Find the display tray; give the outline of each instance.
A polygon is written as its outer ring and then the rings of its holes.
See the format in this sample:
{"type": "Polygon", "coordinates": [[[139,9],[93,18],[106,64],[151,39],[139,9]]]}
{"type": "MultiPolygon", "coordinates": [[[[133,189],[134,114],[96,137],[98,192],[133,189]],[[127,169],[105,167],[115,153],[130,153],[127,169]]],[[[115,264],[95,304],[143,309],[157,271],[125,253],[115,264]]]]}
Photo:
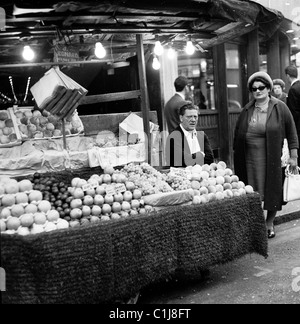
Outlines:
{"type": "Polygon", "coordinates": [[[2,292],[2,303],[7,304],[23,303],[28,304],[88,304],[111,303],[134,296],[144,287],[175,276],[189,278],[199,275],[199,271],[215,265],[226,263],[251,253],[256,253],[266,258],[268,254],[268,245],[267,232],[260,197],[257,193],[233,198],[224,201],[216,201],[203,205],[196,205],[165,208],[159,212],[89,225],[23,237],[18,235],[1,235],[1,266],[6,270],[6,292],[2,292]]]}
{"type": "Polygon", "coordinates": [[[10,109],[7,109],[7,114],[8,112],[9,119],[11,119],[13,123],[14,132],[16,135],[17,139],[15,141],[5,144],[1,144],[0,142],[0,148],[10,148],[16,146],[18,146],[22,144],[22,138],[17,125],[17,121],[15,116],[11,111],[10,109]]]}
{"type": "MultiPolygon", "coordinates": [[[[63,138],[63,135],[55,136],[46,136],[44,132],[43,136],[45,137],[39,138],[30,138],[20,130],[21,121],[17,118],[15,114],[18,112],[26,113],[24,112],[28,111],[32,111],[34,107],[30,106],[29,107],[25,107],[9,108],[7,109],[9,110],[11,115],[14,116],[14,117],[19,134],[22,141],[35,141],[44,140],[55,139],[59,139],[63,138]]],[[[84,127],[82,122],[80,118],[77,113],[78,112],[75,112],[72,118],[72,120],[73,124],[75,122],[78,126],[78,131],[75,132],[71,134],[67,134],[66,137],[73,137],[81,135],[83,136],[84,134],[84,127]]],[[[31,124],[30,120],[28,123],[31,124]]]]}

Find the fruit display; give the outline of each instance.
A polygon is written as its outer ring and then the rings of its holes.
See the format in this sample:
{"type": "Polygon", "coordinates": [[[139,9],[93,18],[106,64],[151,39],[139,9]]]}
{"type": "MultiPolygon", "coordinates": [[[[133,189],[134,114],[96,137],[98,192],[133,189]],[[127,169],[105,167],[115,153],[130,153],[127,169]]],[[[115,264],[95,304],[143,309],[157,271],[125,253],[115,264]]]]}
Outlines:
{"type": "Polygon", "coordinates": [[[34,189],[34,183],[27,179],[19,181],[5,177],[0,177],[0,223],[1,233],[23,235],[36,234],[69,227],[69,223],[65,220],[61,218],[59,213],[54,206],[49,201],[44,199],[42,191],[34,189]]]}
{"type": "Polygon", "coordinates": [[[129,181],[133,182],[142,192],[143,196],[160,193],[169,192],[173,191],[173,189],[167,182],[167,176],[154,168],[147,163],[143,163],[139,164],[130,163],[122,168],[119,172],[123,174],[127,177],[129,181]]]}
{"type": "Polygon", "coordinates": [[[19,132],[18,131],[15,121],[14,116],[11,115],[10,111],[6,110],[1,110],[0,113],[0,147],[9,147],[22,144],[21,143],[21,137],[19,132]]]}
{"type": "Polygon", "coordinates": [[[197,205],[209,203],[215,200],[229,199],[254,192],[252,187],[243,183],[224,162],[220,162],[184,168],[172,168],[166,173],[160,172],[146,163],[135,164],[131,163],[117,170],[110,166],[105,167],[102,174],[94,174],[86,179],[75,177],[68,183],[56,179],[55,175],[51,177],[36,173],[27,179],[19,181],[5,177],[0,177],[0,217],[1,233],[27,235],[107,221],[118,220],[134,216],[144,215],[149,213],[156,212],[156,206],[167,206],[185,203],[197,205]]]}
{"type": "MultiPolygon", "coordinates": [[[[62,137],[63,133],[63,127],[62,120],[56,116],[52,115],[46,110],[33,109],[33,107],[29,108],[18,108],[14,111],[11,109],[15,116],[16,117],[17,125],[23,140],[51,138],[58,138],[62,137]]],[[[65,121],[65,132],[66,136],[77,135],[83,131],[83,125],[77,113],[75,113],[70,119],[65,121]]]]}

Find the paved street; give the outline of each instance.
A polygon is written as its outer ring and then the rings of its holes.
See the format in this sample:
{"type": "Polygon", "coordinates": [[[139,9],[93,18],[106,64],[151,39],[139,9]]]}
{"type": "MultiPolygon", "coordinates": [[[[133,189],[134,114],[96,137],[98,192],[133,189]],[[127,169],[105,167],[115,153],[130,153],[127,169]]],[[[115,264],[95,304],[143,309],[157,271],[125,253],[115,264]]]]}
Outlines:
{"type": "Polygon", "coordinates": [[[190,282],[171,282],[151,287],[141,293],[137,304],[300,304],[300,220],[293,220],[276,226],[276,237],[269,241],[269,257],[266,259],[256,254],[248,255],[240,259],[225,265],[217,266],[210,269],[210,274],[206,279],[190,282]]]}

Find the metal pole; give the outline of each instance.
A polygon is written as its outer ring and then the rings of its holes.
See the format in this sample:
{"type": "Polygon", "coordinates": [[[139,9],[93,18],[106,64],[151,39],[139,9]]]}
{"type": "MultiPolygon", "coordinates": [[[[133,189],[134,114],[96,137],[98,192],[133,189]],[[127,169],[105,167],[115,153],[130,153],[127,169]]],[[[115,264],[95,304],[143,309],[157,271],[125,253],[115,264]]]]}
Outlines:
{"type": "Polygon", "coordinates": [[[54,62],[34,63],[26,63],[6,64],[0,64],[0,69],[5,68],[9,68],[28,67],[33,67],[52,66],[60,66],[60,65],[64,66],[69,65],[88,64],[95,64],[111,62],[111,60],[106,59],[108,60],[103,60],[99,61],[95,60],[96,61],[82,61],[62,62],[54,62]]]}

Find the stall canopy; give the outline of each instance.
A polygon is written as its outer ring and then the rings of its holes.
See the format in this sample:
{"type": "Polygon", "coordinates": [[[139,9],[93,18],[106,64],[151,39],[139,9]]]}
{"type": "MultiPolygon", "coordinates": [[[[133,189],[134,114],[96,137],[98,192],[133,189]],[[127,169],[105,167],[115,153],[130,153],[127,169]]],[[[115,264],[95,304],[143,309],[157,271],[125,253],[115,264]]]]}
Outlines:
{"type": "Polygon", "coordinates": [[[89,1],[85,2],[67,1],[63,2],[51,1],[38,1],[28,0],[11,2],[5,1],[1,6],[6,12],[5,26],[0,32],[0,61],[2,65],[23,62],[20,53],[25,44],[29,44],[38,53],[40,62],[53,60],[55,46],[67,44],[73,46],[82,60],[89,60],[94,59],[94,48],[96,40],[102,42],[105,47],[110,48],[111,61],[121,61],[136,54],[136,34],[143,34],[145,49],[149,50],[157,38],[164,44],[169,44],[176,48],[180,49],[185,46],[187,37],[191,37],[198,50],[203,50],[246,33],[253,28],[259,27],[261,37],[270,37],[279,27],[283,20],[283,16],[280,12],[266,8],[254,2],[245,0],[177,0],[163,1],[153,0],[145,2],[139,0],[109,1],[89,1]]]}

